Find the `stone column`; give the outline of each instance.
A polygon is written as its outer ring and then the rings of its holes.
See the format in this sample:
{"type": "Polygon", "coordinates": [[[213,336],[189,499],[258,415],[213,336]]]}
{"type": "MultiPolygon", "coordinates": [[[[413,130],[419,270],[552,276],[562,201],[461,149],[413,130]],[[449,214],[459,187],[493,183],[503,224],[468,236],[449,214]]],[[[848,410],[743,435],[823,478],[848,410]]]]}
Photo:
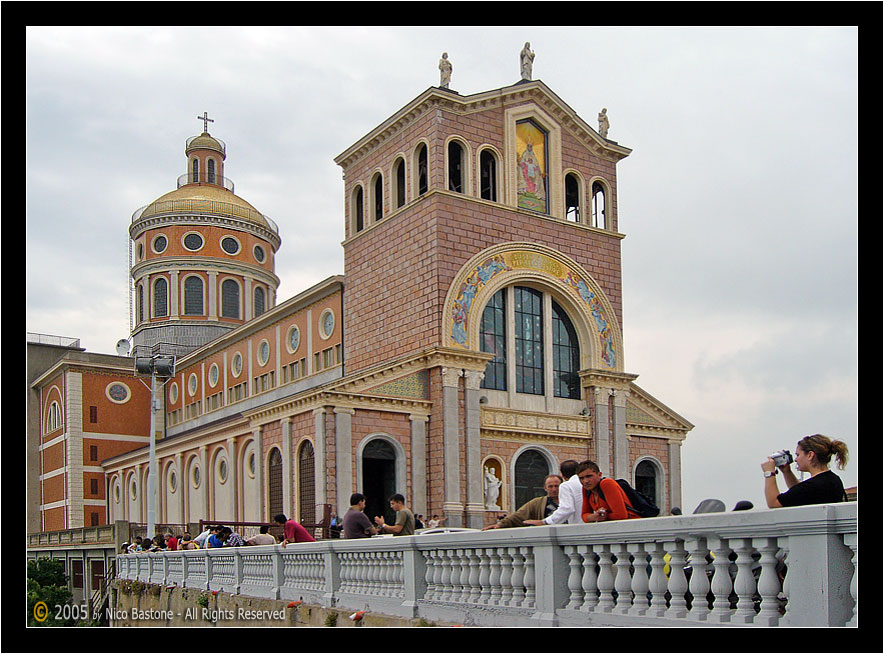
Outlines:
{"type": "Polygon", "coordinates": [[[282,444],[282,451],[283,463],[282,467],[283,487],[283,503],[284,511],[287,516],[295,515],[293,499],[293,475],[291,431],[291,417],[281,418],[282,444]]]}
{"type": "Polygon", "coordinates": [[[682,501],[681,456],[681,449],[682,441],[678,440],[668,440],[669,464],[669,506],[661,506],[661,514],[668,515],[670,510],[674,505],[683,508],[687,508],[681,506],[682,501]]]}
{"type": "Polygon", "coordinates": [[[480,390],[479,386],[484,376],[483,372],[468,370],[464,370],[465,386],[465,425],[467,488],[466,522],[468,527],[480,529],[484,526],[485,511],[484,490],[481,462],[480,431],[480,390]]]}
{"type": "Polygon", "coordinates": [[[218,317],[218,303],[217,298],[218,294],[217,283],[217,272],[213,271],[208,271],[208,318],[215,321],[218,317]]]}
{"type": "Polygon", "coordinates": [[[459,379],[463,376],[463,370],[443,367],[442,372],[443,396],[443,437],[444,487],[443,514],[447,517],[446,526],[462,527],[464,506],[461,500],[460,485],[460,458],[459,445],[460,423],[458,404],[459,379]]]}
{"type": "Polygon", "coordinates": [[[355,413],[354,409],[345,407],[334,407],[335,420],[336,488],[336,507],[337,515],[343,516],[349,508],[349,499],[353,491],[353,462],[352,439],[352,417],[355,413]]]}
{"type": "Polygon", "coordinates": [[[186,523],[185,516],[185,489],[189,481],[185,475],[183,464],[183,453],[180,452],[175,455],[175,461],[177,468],[178,484],[177,495],[179,515],[181,521],[186,523]]]}
{"type": "Polygon", "coordinates": [[[208,462],[208,449],[206,445],[199,446],[200,458],[200,464],[202,476],[200,484],[204,484],[202,515],[203,513],[203,519],[210,520],[215,517],[209,513],[211,502],[211,480],[213,477],[210,470],[208,462]]]}
{"type": "Polygon", "coordinates": [[[411,505],[413,513],[427,515],[427,486],[426,431],[429,418],[425,415],[410,414],[409,418],[411,422],[411,450],[412,490],[411,505]]]}
{"type": "Polygon", "coordinates": [[[629,463],[629,442],[626,430],[626,405],[629,391],[624,389],[613,390],[614,401],[613,406],[613,415],[611,419],[613,426],[613,436],[614,462],[612,474],[615,478],[622,478],[632,482],[629,463]]]}
{"type": "Polygon", "coordinates": [[[609,470],[610,464],[611,446],[609,434],[609,400],[612,390],[608,388],[595,386],[591,389],[594,395],[594,433],[596,444],[596,452],[595,459],[603,474],[609,475],[613,471],[609,470]]]}
{"type": "Polygon", "coordinates": [[[326,412],[325,408],[318,408],[313,411],[314,423],[315,461],[314,460],[315,476],[316,500],[317,504],[323,504],[327,503],[327,485],[326,481],[328,464],[326,435],[325,432],[325,418],[326,412]]]}
{"type": "Polygon", "coordinates": [[[169,294],[169,319],[178,319],[180,310],[179,309],[179,288],[178,284],[179,274],[177,270],[170,271],[169,294]]]}
{"type": "Polygon", "coordinates": [[[257,505],[256,509],[257,521],[265,521],[269,518],[265,515],[265,487],[264,478],[265,464],[263,442],[263,430],[260,426],[253,429],[255,456],[255,482],[258,490],[257,495],[257,505]]]}
{"type": "Polygon", "coordinates": [[[239,475],[237,473],[238,468],[237,464],[237,457],[234,436],[229,436],[226,441],[228,456],[228,474],[229,492],[228,503],[233,522],[240,519],[238,503],[239,492],[237,488],[239,475]]]}

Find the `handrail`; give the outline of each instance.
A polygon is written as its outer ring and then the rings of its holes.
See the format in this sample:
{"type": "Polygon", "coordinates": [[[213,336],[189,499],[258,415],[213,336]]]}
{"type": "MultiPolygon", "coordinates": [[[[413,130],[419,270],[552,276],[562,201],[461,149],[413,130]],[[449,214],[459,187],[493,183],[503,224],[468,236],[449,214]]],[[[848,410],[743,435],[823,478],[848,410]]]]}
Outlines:
{"type": "Polygon", "coordinates": [[[155,213],[181,213],[204,214],[218,214],[234,216],[254,223],[266,225],[274,234],[278,234],[278,225],[267,216],[255,210],[238,204],[206,199],[184,198],[168,200],[157,201],[139,208],[132,215],[131,223],[134,224],[141,220],[144,212],[150,209],[155,213]]]}
{"type": "Polygon", "coordinates": [[[214,173],[202,172],[195,173],[191,172],[182,175],[177,178],[177,188],[187,185],[193,184],[202,185],[219,186],[234,193],[234,182],[229,178],[214,173]]]}

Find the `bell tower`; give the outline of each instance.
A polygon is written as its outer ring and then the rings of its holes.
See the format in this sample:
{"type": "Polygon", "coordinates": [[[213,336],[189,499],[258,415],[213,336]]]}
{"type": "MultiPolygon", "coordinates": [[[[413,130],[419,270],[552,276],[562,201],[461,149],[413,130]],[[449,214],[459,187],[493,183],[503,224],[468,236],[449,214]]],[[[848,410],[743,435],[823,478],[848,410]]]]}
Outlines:
{"type": "Polygon", "coordinates": [[[175,355],[184,355],[259,315],[275,305],[279,279],[275,273],[275,256],[281,243],[277,225],[249,203],[234,193],[234,183],[225,176],[226,144],[207,131],[208,123],[214,122],[204,111],[202,133],[187,140],[185,146],[186,172],[177,179],[177,188],[133,213],[129,230],[132,250],[130,270],[134,293],[132,341],[134,345],[152,347],[162,343],[173,346],[175,355]]]}

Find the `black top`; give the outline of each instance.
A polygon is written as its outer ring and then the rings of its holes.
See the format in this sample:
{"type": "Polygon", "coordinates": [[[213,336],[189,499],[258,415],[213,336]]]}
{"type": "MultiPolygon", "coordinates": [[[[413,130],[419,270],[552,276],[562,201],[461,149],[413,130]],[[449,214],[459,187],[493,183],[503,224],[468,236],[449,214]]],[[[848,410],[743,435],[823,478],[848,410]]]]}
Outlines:
{"type": "Polygon", "coordinates": [[[787,507],[846,501],[846,496],[841,479],[832,470],[827,470],[797,484],[777,497],[782,506],[787,507]]]}

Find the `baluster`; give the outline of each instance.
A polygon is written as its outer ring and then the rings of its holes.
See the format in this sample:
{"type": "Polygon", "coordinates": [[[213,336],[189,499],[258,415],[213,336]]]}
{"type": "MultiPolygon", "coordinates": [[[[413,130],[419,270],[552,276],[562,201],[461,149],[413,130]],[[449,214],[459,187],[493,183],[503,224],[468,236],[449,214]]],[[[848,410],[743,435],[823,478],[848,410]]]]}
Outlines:
{"type": "Polygon", "coordinates": [[[636,615],[641,616],[646,614],[649,606],[648,593],[649,589],[648,558],[644,543],[635,543],[631,550],[634,557],[633,569],[634,569],[631,588],[633,595],[633,605],[630,611],[630,615],[636,615]]]}
{"type": "Polygon", "coordinates": [[[452,571],[451,566],[452,550],[438,550],[441,556],[442,568],[441,584],[442,592],[440,596],[440,601],[446,602],[451,601],[453,595],[451,581],[451,577],[452,571]]]}
{"type": "Polygon", "coordinates": [[[665,552],[663,543],[656,542],[650,543],[646,546],[650,551],[652,573],[649,582],[649,589],[652,595],[650,605],[646,615],[657,617],[662,617],[667,611],[665,593],[667,589],[668,581],[665,574],[665,567],[666,563],[664,557],[665,552]]]}
{"type": "Polygon", "coordinates": [[[516,547],[508,550],[513,563],[513,572],[511,582],[513,593],[512,598],[509,603],[509,606],[519,607],[522,605],[525,595],[525,590],[523,585],[524,573],[524,567],[520,548],[516,547]]]}
{"type": "Polygon", "coordinates": [[[737,623],[752,623],[755,617],[754,600],[756,585],[752,571],[753,559],[752,555],[753,551],[751,538],[736,539],[736,546],[734,550],[737,555],[736,563],[737,573],[734,582],[734,589],[738,598],[736,610],[732,617],[731,621],[737,623]]]}
{"type": "Polygon", "coordinates": [[[481,564],[479,556],[479,549],[472,549],[468,551],[469,563],[469,581],[470,593],[466,600],[471,604],[478,604],[482,589],[479,584],[480,574],[480,566],[481,564]]]}
{"type": "Polygon", "coordinates": [[[525,573],[523,582],[525,586],[525,597],[522,606],[525,608],[534,608],[536,596],[535,581],[535,576],[533,550],[530,546],[520,547],[525,563],[525,573]]]}
{"type": "Polygon", "coordinates": [[[464,558],[464,549],[458,549],[454,551],[454,556],[452,582],[454,589],[454,601],[458,603],[464,602],[468,593],[468,566],[464,558]],[[467,573],[465,580],[465,572],[467,573]]]}
{"type": "Polygon", "coordinates": [[[712,610],[709,614],[707,619],[711,622],[730,622],[732,615],[729,596],[734,587],[729,572],[729,558],[730,548],[728,544],[728,539],[708,537],[710,550],[714,557],[713,565],[714,569],[711,588],[715,597],[712,610]]]}
{"type": "Polygon", "coordinates": [[[613,545],[617,559],[615,566],[616,573],[614,582],[614,586],[618,595],[615,608],[613,612],[619,614],[628,614],[632,602],[631,581],[629,570],[630,562],[628,549],[624,542],[613,545]]]}
{"type": "Polygon", "coordinates": [[[614,589],[614,578],[612,556],[609,545],[599,545],[595,547],[599,557],[599,565],[600,569],[597,581],[600,594],[598,603],[594,611],[604,613],[610,613],[613,609],[615,605],[612,593],[614,589]]]}
{"type": "Polygon", "coordinates": [[[569,546],[564,547],[566,553],[569,558],[569,570],[568,587],[570,591],[570,596],[569,601],[565,608],[576,610],[583,604],[583,589],[581,583],[583,570],[582,572],[581,558],[578,550],[578,546],[569,546]]]}
{"type": "MultiPolygon", "coordinates": [[[[670,605],[665,614],[666,617],[679,619],[685,617],[687,613],[685,594],[687,590],[687,582],[684,570],[686,554],[682,540],[669,541],[665,543],[670,555],[670,573],[668,587],[670,595],[670,605]]],[[[692,572],[696,575],[697,569],[692,572]]]]}
{"type": "Polygon", "coordinates": [[[488,548],[482,548],[477,550],[480,562],[480,571],[479,578],[480,594],[477,601],[481,605],[485,605],[489,603],[491,593],[490,580],[491,558],[488,548]]]}
{"type": "Polygon", "coordinates": [[[502,591],[500,584],[501,574],[501,563],[499,555],[499,548],[489,548],[489,554],[491,566],[489,581],[491,588],[491,593],[488,604],[494,606],[499,605],[502,591]]]}
{"type": "Polygon", "coordinates": [[[852,612],[852,616],[845,625],[847,627],[858,627],[857,616],[858,608],[857,587],[858,565],[858,544],[857,533],[844,534],[844,544],[852,550],[852,556],[853,574],[851,578],[850,589],[850,594],[853,600],[854,604],[852,612]]]}
{"type": "Polygon", "coordinates": [[[692,595],[692,606],[688,615],[692,620],[705,621],[709,613],[708,596],[710,588],[708,577],[706,573],[706,558],[707,550],[705,537],[693,537],[686,540],[686,548],[689,552],[692,572],[689,584],[689,589],[692,595]]]}
{"type": "Polygon", "coordinates": [[[423,600],[432,601],[436,590],[434,578],[435,568],[434,550],[426,550],[421,552],[425,561],[425,577],[426,589],[423,600]]]}
{"type": "Polygon", "coordinates": [[[758,582],[758,591],[761,596],[761,610],[756,616],[753,624],[770,627],[778,626],[780,618],[778,596],[781,586],[776,570],[778,545],[775,537],[753,539],[753,544],[761,554],[761,572],[758,582]]]}
{"type": "Polygon", "coordinates": [[[791,580],[788,573],[789,538],[783,538],[781,544],[781,549],[777,552],[778,564],[777,568],[778,572],[778,576],[781,580],[781,595],[778,594],[778,603],[781,596],[785,601],[784,611],[782,617],[787,616],[789,609],[788,602],[791,592],[791,580]]]}
{"type": "Polygon", "coordinates": [[[584,612],[593,612],[599,601],[598,590],[598,575],[596,569],[596,556],[592,546],[586,545],[579,545],[578,551],[583,559],[581,585],[583,598],[583,602],[579,609],[584,612]]]}
{"type": "Polygon", "coordinates": [[[500,582],[502,589],[500,605],[505,606],[509,605],[511,599],[513,594],[512,583],[512,561],[505,547],[501,547],[498,551],[501,561],[501,575],[500,582]]]}

